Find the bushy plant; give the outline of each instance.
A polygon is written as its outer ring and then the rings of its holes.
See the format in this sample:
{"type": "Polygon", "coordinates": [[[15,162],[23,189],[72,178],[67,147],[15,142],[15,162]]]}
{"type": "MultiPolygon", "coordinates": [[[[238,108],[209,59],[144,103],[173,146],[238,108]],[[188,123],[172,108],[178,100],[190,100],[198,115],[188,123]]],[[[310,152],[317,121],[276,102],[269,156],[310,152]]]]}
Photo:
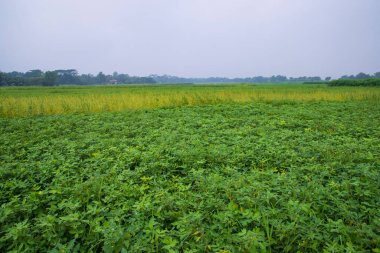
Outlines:
{"type": "Polygon", "coordinates": [[[315,103],[273,103],[233,104],[135,111],[131,112],[30,117],[26,118],[0,119],[0,252],[256,252],[378,252],[380,247],[380,184],[380,152],[380,108],[377,103],[355,102],[319,102],[315,103]]]}
{"type": "Polygon", "coordinates": [[[370,78],[368,79],[342,79],[334,80],[329,82],[329,86],[369,86],[371,87],[380,86],[380,78],[370,78]]]}

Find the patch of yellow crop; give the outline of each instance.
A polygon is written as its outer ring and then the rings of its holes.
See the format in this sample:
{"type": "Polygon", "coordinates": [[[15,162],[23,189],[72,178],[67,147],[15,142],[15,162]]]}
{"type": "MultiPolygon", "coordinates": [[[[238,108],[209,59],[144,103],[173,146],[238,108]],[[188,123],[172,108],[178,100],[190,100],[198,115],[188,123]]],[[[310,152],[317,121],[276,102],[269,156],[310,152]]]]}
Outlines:
{"type": "Polygon", "coordinates": [[[153,89],[149,87],[145,87],[133,92],[127,89],[123,92],[118,93],[106,94],[93,93],[89,92],[85,94],[43,95],[23,96],[8,95],[0,96],[0,116],[5,117],[14,117],[40,115],[52,115],[72,113],[103,112],[115,112],[130,109],[144,109],[199,105],[240,102],[279,102],[286,101],[299,102],[322,101],[380,101],[380,89],[376,88],[340,88],[318,87],[312,88],[271,86],[231,87],[233,86],[219,87],[203,87],[199,86],[192,89],[177,87],[173,88],[153,89]]]}

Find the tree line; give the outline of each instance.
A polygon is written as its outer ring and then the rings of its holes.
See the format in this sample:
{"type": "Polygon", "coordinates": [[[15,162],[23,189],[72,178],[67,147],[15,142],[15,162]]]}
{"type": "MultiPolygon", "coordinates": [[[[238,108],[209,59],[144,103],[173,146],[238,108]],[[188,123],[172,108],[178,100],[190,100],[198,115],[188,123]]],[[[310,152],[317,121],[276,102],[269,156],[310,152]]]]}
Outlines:
{"type": "MultiPolygon", "coordinates": [[[[317,76],[313,77],[309,77],[305,76],[301,77],[295,77],[297,78],[291,77],[289,78],[285,76],[281,75],[276,75],[269,77],[258,76],[254,77],[240,78],[213,77],[203,78],[186,78],[174,76],[166,75],[159,76],[157,75],[151,75],[151,77],[159,83],[218,83],[275,83],[298,82],[323,82],[322,78],[317,76]]],[[[332,78],[328,78],[329,81],[332,78]]]]}
{"type": "MultiPolygon", "coordinates": [[[[281,75],[274,75],[270,77],[258,76],[255,77],[239,78],[209,77],[207,78],[186,78],[174,76],[166,75],[159,76],[157,75],[150,75],[157,83],[326,83],[331,81],[332,79],[331,77],[327,77],[323,79],[318,76],[307,77],[309,76],[293,77],[289,77],[281,75]]],[[[338,79],[359,79],[376,78],[380,78],[380,71],[372,75],[363,73],[361,73],[354,75],[349,76],[345,75],[338,79]]]]}
{"type": "Polygon", "coordinates": [[[380,86],[380,72],[378,72],[371,75],[364,73],[360,73],[356,75],[349,75],[351,76],[345,75],[340,78],[341,79],[333,80],[327,84],[330,86],[370,86],[374,87],[376,86],[380,86]]]}
{"type": "MultiPolygon", "coordinates": [[[[308,76],[296,77],[289,77],[281,75],[274,75],[270,77],[258,76],[254,77],[240,78],[212,77],[204,78],[188,78],[166,75],[152,75],[145,77],[131,76],[127,74],[120,74],[115,72],[111,75],[107,75],[100,71],[97,75],[87,74],[79,74],[77,70],[72,69],[48,71],[44,72],[41,70],[37,69],[24,72],[19,72],[15,71],[6,73],[0,71],[0,86],[44,86],[67,85],[86,85],[109,84],[144,84],[165,83],[169,84],[178,83],[288,83],[318,83],[329,82],[333,79],[330,77],[322,78],[318,76],[306,77],[308,76]]],[[[351,80],[349,79],[356,80],[372,78],[380,78],[380,71],[372,75],[364,73],[360,73],[356,75],[345,75],[338,79],[351,80]]]]}
{"type": "Polygon", "coordinates": [[[73,69],[48,71],[44,72],[38,69],[35,70],[31,70],[24,73],[15,71],[7,73],[0,72],[0,86],[45,86],[68,85],[86,85],[109,84],[116,84],[120,83],[125,84],[152,84],[157,82],[152,77],[142,77],[130,76],[127,74],[120,74],[115,72],[111,75],[107,75],[100,71],[97,75],[87,74],[78,74],[77,70],[73,69]]]}

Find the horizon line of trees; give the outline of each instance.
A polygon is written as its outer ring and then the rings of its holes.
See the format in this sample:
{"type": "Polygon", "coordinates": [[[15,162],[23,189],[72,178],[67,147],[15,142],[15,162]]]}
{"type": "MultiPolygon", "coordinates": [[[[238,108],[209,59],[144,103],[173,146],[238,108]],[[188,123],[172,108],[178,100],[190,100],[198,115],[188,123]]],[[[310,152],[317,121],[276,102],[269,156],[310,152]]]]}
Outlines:
{"type": "MultiPolygon", "coordinates": [[[[212,77],[204,78],[187,78],[168,75],[151,75],[146,77],[130,76],[127,74],[120,74],[115,72],[111,75],[107,75],[100,71],[97,75],[87,74],[78,74],[78,71],[74,69],[58,70],[42,72],[44,71],[37,69],[24,72],[19,72],[15,71],[6,73],[0,71],[0,86],[45,86],[68,85],[89,85],[112,84],[145,84],[166,83],[170,84],[177,83],[285,83],[289,82],[296,83],[320,83],[332,81],[331,77],[322,78],[318,76],[309,77],[305,76],[299,77],[289,77],[282,75],[274,75],[270,77],[258,76],[254,77],[240,78],[212,77]]],[[[352,79],[356,80],[361,79],[376,78],[380,78],[380,71],[371,75],[362,72],[356,75],[345,75],[337,79],[352,79]]]]}
{"type": "MultiPolygon", "coordinates": [[[[158,76],[160,75],[151,75],[152,78],[159,83],[288,83],[321,83],[328,82],[334,79],[327,77],[323,79],[318,76],[307,77],[309,76],[293,77],[289,77],[281,75],[274,75],[270,77],[258,76],[254,77],[240,78],[211,77],[205,78],[186,78],[174,76],[166,75],[158,76]]],[[[361,72],[356,75],[345,75],[337,79],[361,79],[376,78],[380,78],[380,72],[377,72],[372,75],[361,72]]]]}
{"type": "Polygon", "coordinates": [[[125,84],[153,84],[157,82],[152,77],[144,77],[130,76],[127,74],[120,74],[115,72],[111,75],[107,75],[100,71],[97,75],[87,74],[78,74],[78,71],[74,69],[48,71],[44,72],[38,69],[25,72],[19,72],[15,71],[6,73],[0,71],[0,86],[45,86],[68,85],[91,85],[112,84],[116,84],[120,83],[125,84]]]}

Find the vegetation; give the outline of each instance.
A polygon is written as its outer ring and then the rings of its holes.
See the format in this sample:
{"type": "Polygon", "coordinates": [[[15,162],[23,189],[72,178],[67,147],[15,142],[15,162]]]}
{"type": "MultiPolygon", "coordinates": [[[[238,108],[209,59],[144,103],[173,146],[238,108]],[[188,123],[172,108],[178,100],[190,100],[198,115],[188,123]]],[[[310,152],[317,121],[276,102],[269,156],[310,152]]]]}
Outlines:
{"type": "Polygon", "coordinates": [[[95,76],[91,74],[83,74],[79,75],[75,69],[61,70],[57,70],[44,72],[38,69],[36,70],[31,70],[25,73],[19,72],[14,71],[9,73],[4,73],[0,72],[0,86],[46,86],[67,85],[71,85],[75,84],[79,85],[83,85],[106,84],[110,83],[117,84],[115,83],[132,84],[147,84],[156,83],[156,81],[149,77],[138,77],[130,76],[126,74],[119,74],[115,72],[111,75],[106,75],[100,72],[95,76]]]}
{"type": "Polygon", "coordinates": [[[1,88],[0,147],[0,252],[245,252],[380,252],[380,127],[380,89],[375,87],[328,87],[324,85],[294,85],[154,86],[47,87],[1,88]],[[115,104],[135,99],[130,105],[135,104],[137,110],[122,110],[115,104]],[[90,113],[95,103],[103,103],[102,113],[90,113]],[[59,111],[62,105],[60,101],[66,101],[66,111],[59,111]],[[88,108],[82,107],[81,101],[86,101],[88,108]],[[33,98],[36,104],[29,104],[33,98]],[[25,104],[30,108],[24,111],[25,104]]]}
{"type": "Polygon", "coordinates": [[[345,75],[340,78],[341,79],[363,79],[376,78],[380,78],[380,72],[377,72],[372,75],[361,72],[356,75],[349,75],[351,76],[345,75]]]}
{"type": "MultiPolygon", "coordinates": [[[[323,79],[318,76],[307,76],[293,77],[289,77],[282,75],[274,75],[270,77],[265,77],[261,76],[241,78],[227,78],[219,77],[197,78],[185,78],[174,76],[165,75],[161,76],[155,75],[150,76],[158,83],[303,83],[310,84],[328,82],[333,78],[327,77],[323,79]]],[[[376,78],[380,78],[380,71],[372,75],[363,73],[360,73],[356,75],[345,75],[340,78],[342,79],[357,79],[376,78]]]]}
{"type": "Polygon", "coordinates": [[[288,77],[281,75],[274,75],[270,77],[256,76],[257,77],[237,78],[214,77],[202,78],[186,78],[174,76],[166,75],[161,76],[155,75],[150,76],[158,83],[162,83],[166,84],[167,83],[285,83],[289,82],[293,83],[312,82],[318,82],[322,81],[321,77],[316,76],[312,77],[303,76],[303,77],[288,77]]]}
{"type": "Polygon", "coordinates": [[[380,78],[371,78],[369,79],[346,79],[334,80],[329,83],[330,86],[380,86],[380,78]]]}
{"type": "Polygon", "coordinates": [[[39,115],[52,115],[85,112],[114,112],[129,109],[145,109],[200,105],[239,102],[279,102],[328,101],[380,101],[380,90],[375,88],[370,89],[359,87],[342,87],[335,89],[330,88],[325,85],[185,85],[170,85],[136,86],[107,86],[85,87],[74,86],[60,87],[6,87],[0,89],[0,116],[7,117],[13,117],[39,115]]]}
{"type": "MultiPolygon", "coordinates": [[[[331,79],[331,77],[327,77],[323,80],[318,76],[313,76],[309,77],[305,76],[297,77],[289,77],[281,75],[274,75],[270,77],[265,77],[261,76],[241,78],[212,77],[202,78],[188,78],[166,75],[151,75],[148,77],[142,77],[130,76],[127,74],[120,74],[115,72],[111,75],[107,75],[100,71],[96,76],[91,74],[83,74],[79,75],[77,70],[73,69],[48,71],[44,72],[38,69],[36,70],[31,70],[25,73],[15,71],[7,73],[0,72],[0,86],[45,86],[68,85],[77,85],[122,84],[152,84],[157,83],[166,84],[219,83],[294,83],[315,84],[328,83],[331,79]]],[[[345,75],[340,79],[357,79],[380,78],[380,71],[372,75],[361,73],[349,76],[345,75]]]]}
{"type": "Polygon", "coordinates": [[[1,119],[0,158],[0,251],[35,252],[121,252],[322,252],[378,252],[380,245],[380,184],[380,152],[380,107],[378,102],[320,102],[295,103],[287,102],[229,104],[97,114],[78,114],[8,119],[1,119]]]}

